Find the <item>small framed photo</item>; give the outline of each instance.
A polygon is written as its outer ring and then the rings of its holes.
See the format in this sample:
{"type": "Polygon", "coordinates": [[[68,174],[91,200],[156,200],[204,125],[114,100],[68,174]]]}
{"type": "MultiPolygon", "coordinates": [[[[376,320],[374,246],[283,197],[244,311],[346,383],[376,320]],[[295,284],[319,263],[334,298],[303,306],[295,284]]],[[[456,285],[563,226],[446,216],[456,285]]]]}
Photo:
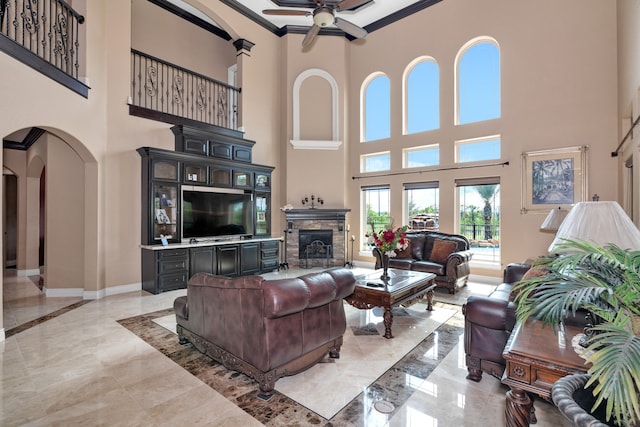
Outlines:
{"type": "Polygon", "coordinates": [[[525,152],[522,155],[522,202],[521,213],[540,211],[548,212],[550,208],[558,207],[569,209],[572,204],[586,200],[587,196],[586,166],[587,162],[586,155],[588,146],[577,146],[565,148],[525,152]]]}
{"type": "Polygon", "coordinates": [[[164,235],[160,235],[160,238],[162,246],[168,246],[168,240],[166,236],[164,235]]]}

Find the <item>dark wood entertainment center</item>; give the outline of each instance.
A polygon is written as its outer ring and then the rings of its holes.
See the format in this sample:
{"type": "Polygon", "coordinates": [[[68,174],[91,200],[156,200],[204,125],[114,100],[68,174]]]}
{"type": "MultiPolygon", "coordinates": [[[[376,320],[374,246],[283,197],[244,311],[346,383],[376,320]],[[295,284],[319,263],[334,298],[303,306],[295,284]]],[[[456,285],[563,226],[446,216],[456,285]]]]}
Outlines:
{"type": "Polygon", "coordinates": [[[271,236],[271,175],[273,167],[251,163],[254,142],[243,138],[242,132],[214,127],[203,129],[180,125],[170,128],[175,136],[175,151],[143,146],[137,150],[142,159],[142,289],[155,294],[186,287],[188,279],[197,272],[207,272],[220,275],[231,276],[258,274],[275,270],[279,265],[279,242],[282,238],[271,236]],[[233,213],[234,218],[243,218],[245,225],[231,224],[225,227],[233,227],[231,234],[186,238],[183,234],[183,190],[224,195],[234,195],[251,200],[252,215],[248,219],[245,212],[233,213]],[[243,234],[245,227],[252,232],[243,234]]]}

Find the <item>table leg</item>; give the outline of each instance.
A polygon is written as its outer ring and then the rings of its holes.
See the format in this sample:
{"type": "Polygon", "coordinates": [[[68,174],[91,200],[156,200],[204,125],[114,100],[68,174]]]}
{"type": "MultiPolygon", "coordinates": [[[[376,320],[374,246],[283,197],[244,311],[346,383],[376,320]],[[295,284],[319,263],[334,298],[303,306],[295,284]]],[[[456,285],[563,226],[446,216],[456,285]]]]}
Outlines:
{"type": "Polygon", "coordinates": [[[428,311],[432,311],[433,309],[433,300],[434,294],[433,290],[429,290],[426,295],[427,299],[427,309],[428,311]]]}
{"type": "Polygon", "coordinates": [[[383,315],[383,319],[385,328],[385,332],[384,337],[388,339],[394,338],[393,337],[391,330],[393,320],[393,316],[391,307],[389,306],[385,306],[385,311],[383,315]]]}
{"type": "Polygon", "coordinates": [[[506,427],[528,427],[530,424],[533,407],[533,403],[528,395],[524,390],[517,389],[513,389],[506,392],[506,405],[505,409],[506,423],[506,427]]]}

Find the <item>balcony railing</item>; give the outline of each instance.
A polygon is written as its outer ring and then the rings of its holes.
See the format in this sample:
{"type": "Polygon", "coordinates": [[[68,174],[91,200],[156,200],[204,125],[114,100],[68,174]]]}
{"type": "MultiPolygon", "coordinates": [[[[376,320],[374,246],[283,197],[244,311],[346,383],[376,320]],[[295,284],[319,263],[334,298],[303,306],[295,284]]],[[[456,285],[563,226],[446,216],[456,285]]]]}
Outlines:
{"type": "Polygon", "coordinates": [[[500,226],[493,224],[475,223],[473,224],[464,224],[460,225],[460,233],[466,237],[471,241],[472,246],[499,246],[500,234],[500,226]]]}
{"type": "Polygon", "coordinates": [[[45,74],[86,97],[88,89],[85,84],[78,81],[80,62],[79,25],[84,23],[84,17],[77,12],[63,0],[0,0],[0,49],[26,64],[45,74]]]}
{"type": "MultiPolygon", "coordinates": [[[[130,105],[174,117],[182,118],[233,130],[238,130],[238,105],[240,89],[146,54],[136,50],[132,49],[132,72],[130,105]]],[[[164,119],[178,125],[178,120],[164,119]]]]}

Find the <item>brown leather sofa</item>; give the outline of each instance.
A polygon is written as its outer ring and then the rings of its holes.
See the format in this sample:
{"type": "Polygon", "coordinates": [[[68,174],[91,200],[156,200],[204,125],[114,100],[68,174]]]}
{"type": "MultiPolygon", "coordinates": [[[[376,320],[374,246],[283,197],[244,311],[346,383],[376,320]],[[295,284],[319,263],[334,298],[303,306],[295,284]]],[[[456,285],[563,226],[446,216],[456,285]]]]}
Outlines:
{"type": "MultiPolygon", "coordinates": [[[[436,274],[435,279],[437,286],[447,288],[450,294],[455,294],[457,289],[466,285],[470,272],[469,262],[472,257],[472,253],[469,249],[470,245],[469,241],[465,236],[432,231],[410,232],[406,236],[409,241],[408,248],[389,260],[389,267],[393,268],[418,271],[436,274]]],[[[382,268],[382,253],[376,247],[372,252],[376,259],[375,269],[382,268]]]]}
{"type": "Polygon", "coordinates": [[[503,281],[489,296],[470,295],[462,308],[465,319],[464,344],[468,374],[466,378],[477,382],[481,380],[484,371],[500,379],[505,369],[505,362],[502,356],[503,350],[516,322],[516,305],[512,300],[512,288],[515,283],[520,280],[530,268],[530,264],[518,263],[511,263],[504,268],[503,281]]]}
{"type": "Polygon", "coordinates": [[[248,276],[232,278],[201,273],[194,275],[188,282],[187,295],[177,298],[174,302],[180,344],[191,343],[200,351],[232,370],[239,371],[255,379],[259,384],[259,397],[265,399],[271,398],[277,379],[298,373],[309,368],[329,354],[333,358],[338,358],[346,325],[343,298],[353,293],[356,279],[350,270],[342,267],[295,278],[272,280],[266,280],[260,276],[248,276]]]}

